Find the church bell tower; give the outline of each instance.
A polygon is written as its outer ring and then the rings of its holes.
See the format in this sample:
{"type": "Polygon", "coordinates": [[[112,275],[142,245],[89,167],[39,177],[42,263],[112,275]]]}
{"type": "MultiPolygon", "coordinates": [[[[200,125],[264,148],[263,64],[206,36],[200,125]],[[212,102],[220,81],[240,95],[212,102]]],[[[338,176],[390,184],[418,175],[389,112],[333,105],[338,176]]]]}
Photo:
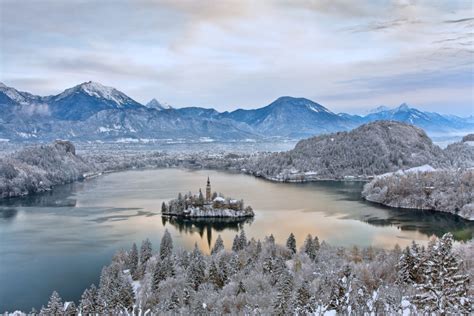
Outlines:
{"type": "Polygon", "coordinates": [[[206,193],[206,201],[210,202],[211,200],[211,186],[209,176],[207,180],[206,193]]]}

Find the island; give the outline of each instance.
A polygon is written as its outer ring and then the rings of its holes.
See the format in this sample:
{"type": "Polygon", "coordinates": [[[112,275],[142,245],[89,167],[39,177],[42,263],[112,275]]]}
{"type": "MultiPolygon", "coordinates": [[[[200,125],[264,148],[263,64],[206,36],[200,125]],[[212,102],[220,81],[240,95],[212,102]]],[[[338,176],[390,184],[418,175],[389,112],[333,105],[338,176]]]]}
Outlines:
{"type": "Polygon", "coordinates": [[[172,200],[167,203],[163,202],[161,211],[162,215],[189,218],[211,217],[216,218],[237,218],[254,217],[253,207],[244,205],[244,201],[225,197],[221,194],[215,192],[211,194],[211,184],[208,176],[206,188],[206,194],[205,198],[200,188],[198,194],[193,194],[190,192],[184,196],[180,193],[178,194],[178,198],[172,200]]]}

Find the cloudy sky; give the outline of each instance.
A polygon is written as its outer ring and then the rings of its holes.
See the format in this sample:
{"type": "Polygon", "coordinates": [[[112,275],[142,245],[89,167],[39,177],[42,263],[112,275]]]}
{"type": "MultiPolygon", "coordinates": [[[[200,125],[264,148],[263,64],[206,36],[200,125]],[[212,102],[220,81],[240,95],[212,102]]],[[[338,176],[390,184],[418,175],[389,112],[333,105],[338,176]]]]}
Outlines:
{"type": "Polygon", "coordinates": [[[39,95],[56,94],[79,83],[91,80],[115,87],[140,102],[145,102],[154,97],[178,107],[187,106],[215,107],[219,110],[260,107],[283,95],[307,97],[337,112],[342,111],[361,113],[379,105],[394,106],[406,102],[422,109],[462,115],[474,115],[473,69],[473,54],[474,10],[471,1],[404,1],[302,0],[248,1],[244,0],[188,1],[183,0],[121,1],[0,0],[0,82],[39,95]]]}

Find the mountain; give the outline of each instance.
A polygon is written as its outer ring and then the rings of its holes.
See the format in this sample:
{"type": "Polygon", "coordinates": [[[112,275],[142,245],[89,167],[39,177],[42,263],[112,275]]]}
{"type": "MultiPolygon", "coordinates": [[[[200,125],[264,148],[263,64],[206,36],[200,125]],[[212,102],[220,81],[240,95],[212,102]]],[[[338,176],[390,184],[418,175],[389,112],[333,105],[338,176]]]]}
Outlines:
{"type": "Polygon", "coordinates": [[[5,108],[0,114],[0,138],[16,141],[48,141],[60,138],[75,140],[134,141],[142,140],[146,141],[195,140],[206,139],[225,140],[254,139],[260,137],[249,128],[242,123],[220,118],[213,118],[208,115],[197,115],[198,112],[209,111],[218,115],[217,111],[197,108],[177,109],[159,109],[142,105],[116,89],[92,82],[86,82],[66,90],[58,95],[45,97],[34,96],[3,85],[0,86],[0,107],[5,108]]]}
{"type": "Polygon", "coordinates": [[[346,130],[357,125],[349,119],[339,116],[321,105],[305,98],[297,98],[287,96],[279,98],[267,106],[252,110],[247,110],[241,109],[231,112],[223,112],[220,117],[226,118],[245,123],[257,130],[264,135],[295,138],[299,138],[340,130],[346,130]]]}
{"type": "Polygon", "coordinates": [[[15,141],[48,141],[61,138],[84,141],[96,140],[115,141],[129,140],[162,141],[177,140],[181,141],[207,139],[224,140],[234,140],[284,138],[299,139],[325,133],[348,130],[366,123],[379,120],[391,120],[409,123],[425,129],[428,133],[445,135],[474,132],[474,119],[420,111],[405,104],[395,109],[380,107],[366,116],[353,115],[345,113],[336,114],[320,104],[304,98],[280,97],[267,106],[250,110],[240,109],[230,112],[221,113],[212,108],[188,107],[177,109],[153,99],[145,106],[136,101],[117,89],[89,81],[70,88],[57,95],[49,96],[39,96],[18,90],[0,83],[0,138],[15,141]]]}
{"type": "Polygon", "coordinates": [[[163,110],[172,109],[174,108],[170,105],[169,104],[160,102],[154,98],[152,100],[148,102],[145,106],[149,108],[153,108],[159,110],[163,110]]]}
{"type": "Polygon", "coordinates": [[[378,120],[391,120],[408,123],[422,128],[430,132],[443,132],[459,130],[474,130],[474,124],[466,119],[451,115],[443,115],[431,112],[423,112],[404,103],[398,107],[393,109],[389,109],[385,107],[380,107],[363,117],[364,122],[370,122],[378,120]]]}
{"type": "Polygon", "coordinates": [[[114,88],[101,85],[101,84],[89,81],[68,89],[61,93],[55,96],[46,97],[44,100],[49,106],[51,114],[54,118],[65,120],[83,120],[103,110],[116,109],[137,109],[144,106],[114,88]]]}
{"type": "Polygon", "coordinates": [[[254,174],[278,181],[303,180],[308,176],[318,179],[340,179],[348,176],[365,178],[371,176],[426,164],[430,164],[436,167],[436,163],[443,164],[446,160],[444,152],[437,146],[433,144],[431,140],[422,129],[404,123],[392,121],[378,121],[363,125],[348,132],[341,132],[313,137],[298,142],[294,149],[289,151],[271,154],[251,163],[243,168],[254,174]]]}

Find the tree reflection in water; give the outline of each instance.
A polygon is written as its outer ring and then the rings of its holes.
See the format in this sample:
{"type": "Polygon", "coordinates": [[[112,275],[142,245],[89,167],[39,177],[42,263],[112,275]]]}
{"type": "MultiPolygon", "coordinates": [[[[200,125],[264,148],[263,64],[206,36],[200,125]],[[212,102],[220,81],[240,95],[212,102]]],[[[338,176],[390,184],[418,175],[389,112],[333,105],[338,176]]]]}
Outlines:
{"type": "Polygon", "coordinates": [[[226,230],[239,231],[244,228],[244,224],[250,224],[253,222],[253,218],[212,218],[208,217],[204,218],[186,218],[170,216],[162,216],[162,223],[164,227],[168,223],[175,227],[179,232],[189,234],[198,233],[201,238],[204,238],[204,234],[206,231],[206,236],[209,247],[211,247],[213,238],[212,237],[212,230],[219,232],[226,230]]]}

